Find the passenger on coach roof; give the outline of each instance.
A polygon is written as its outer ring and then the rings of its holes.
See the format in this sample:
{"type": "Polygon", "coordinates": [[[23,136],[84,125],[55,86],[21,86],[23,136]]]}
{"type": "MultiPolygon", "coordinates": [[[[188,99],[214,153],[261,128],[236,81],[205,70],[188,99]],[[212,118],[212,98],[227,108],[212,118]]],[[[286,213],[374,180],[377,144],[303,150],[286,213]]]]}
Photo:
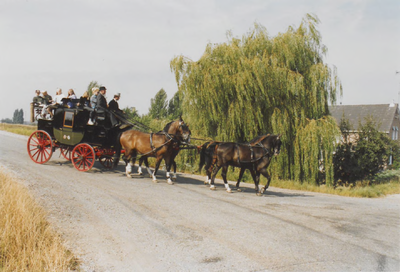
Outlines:
{"type": "Polygon", "coordinates": [[[52,119],[54,115],[54,109],[55,109],[61,106],[63,102],[62,101],[63,98],[65,98],[65,96],[62,92],[61,88],[59,88],[56,90],[56,94],[55,96],[52,104],[47,107],[47,110],[51,117],[52,119]]]}
{"type": "Polygon", "coordinates": [[[105,97],[106,91],[107,90],[106,87],[102,86],[99,88],[99,92],[97,96],[96,108],[105,109],[107,109],[108,105],[107,106],[107,101],[105,97]]]}
{"type": "Polygon", "coordinates": [[[33,99],[33,103],[37,105],[36,106],[43,103],[43,96],[42,98],[40,90],[36,90],[35,93],[36,94],[34,98],[33,99]]]}
{"type": "MultiPolygon", "coordinates": [[[[42,110],[41,115],[42,118],[46,118],[46,116],[48,112],[48,108],[49,106],[52,102],[52,97],[46,92],[48,91],[44,91],[42,92],[43,102],[43,106],[42,110]]],[[[51,113],[50,116],[47,116],[47,119],[50,119],[51,113]]]]}
{"type": "Polygon", "coordinates": [[[92,93],[93,93],[90,99],[90,106],[92,107],[93,111],[90,112],[90,117],[88,123],[88,125],[94,125],[95,120],[95,111],[94,111],[97,106],[97,99],[99,91],[99,88],[97,87],[93,87],[92,89],[92,93]]]}
{"type": "Polygon", "coordinates": [[[78,99],[77,98],[77,96],[75,94],[73,89],[69,89],[68,91],[68,95],[67,99],[68,97],[67,106],[69,108],[75,108],[76,105],[75,104],[74,100],[78,99]]]}

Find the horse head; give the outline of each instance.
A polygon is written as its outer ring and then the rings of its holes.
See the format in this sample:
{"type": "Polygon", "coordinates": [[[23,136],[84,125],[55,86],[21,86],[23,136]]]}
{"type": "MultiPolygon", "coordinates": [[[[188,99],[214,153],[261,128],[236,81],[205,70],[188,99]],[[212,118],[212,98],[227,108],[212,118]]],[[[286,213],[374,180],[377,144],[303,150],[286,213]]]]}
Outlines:
{"type": "Polygon", "coordinates": [[[274,154],[275,156],[279,155],[281,146],[282,145],[281,138],[282,135],[280,133],[279,135],[275,135],[277,136],[273,138],[273,146],[274,154]]]}
{"type": "Polygon", "coordinates": [[[191,132],[188,125],[183,121],[181,117],[180,116],[179,120],[168,123],[164,129],[164,133],[165,132],[171,135],[175,135],[179,140],[183,142],[188,143],[190,142],[190,138],[191,132]]]}
{"type": "Polygon", "coordinates": [[[254,144],[259,145],[271,151],[272,154],[276,156],[280,153],[280,149],[282,144],[281,139],[282,134],[277,135],[273,135],[267,134],[268,135],[263,135],[256,138],[251,141],[250,144],[254,144]]]}

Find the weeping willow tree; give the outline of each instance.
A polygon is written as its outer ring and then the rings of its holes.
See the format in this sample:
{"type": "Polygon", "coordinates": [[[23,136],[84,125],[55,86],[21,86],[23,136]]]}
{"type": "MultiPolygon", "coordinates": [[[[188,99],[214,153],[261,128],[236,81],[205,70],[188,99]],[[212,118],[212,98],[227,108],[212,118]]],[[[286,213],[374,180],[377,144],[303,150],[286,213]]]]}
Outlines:
{"type": "Polygon", "coordinates": [[[263,26],[255,24],[254,29],[244,35],[239,40],[228,33],[228,42],[220,44],[208,44],[202,56],[197,62],[183,56],[176,57],[170,62],[171,69],[175,74],[177,83],[182,95],[182,106],[186,120],[191,123],[192,134],[211,137],[223,141],[247,141],[260,134],[281,133],[284,144],[278,163],[274,168],[274,175],[287,179],[297,179],[314,183],[318,178],[313,169],[319,169],[321,160],[325,170],[327,182],[332,182],[333,172],[327,164],[331,159],[335,137],[340,130],[333,128],[333,120],[328,117],[328,102],[335,104],[337,95],[341,95],[342,89],[335,68],[331,69],[322,61],[328,49],[321,43],[321,37],[316,27],[319,22],[318,17],[307,14],[298,28],[289,27],[287,31],[271,38],[263,26]],[[323,161],[320,154],[326,154],[323,161]]]}

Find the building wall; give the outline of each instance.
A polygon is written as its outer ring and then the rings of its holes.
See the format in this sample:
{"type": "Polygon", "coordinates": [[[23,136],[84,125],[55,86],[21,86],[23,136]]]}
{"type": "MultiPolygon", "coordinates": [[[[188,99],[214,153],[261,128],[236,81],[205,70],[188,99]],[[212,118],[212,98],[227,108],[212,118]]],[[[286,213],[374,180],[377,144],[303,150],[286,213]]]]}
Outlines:
{"type": "Polygon", "coordinates": [[[388,135],[390,139],[397,141],[400,145],[400,116],[398,111],[397,111],[394,119],[393,120],[390,130],[388,135]]]}

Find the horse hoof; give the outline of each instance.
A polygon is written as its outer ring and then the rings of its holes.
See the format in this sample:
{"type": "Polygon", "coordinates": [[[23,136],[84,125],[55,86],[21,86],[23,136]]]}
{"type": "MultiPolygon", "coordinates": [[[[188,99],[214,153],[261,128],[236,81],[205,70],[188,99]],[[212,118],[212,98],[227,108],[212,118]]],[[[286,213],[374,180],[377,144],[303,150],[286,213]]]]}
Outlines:
{"type": "Polygon", "coordinates": [[[152,179],[153,183],[158,183],[158,181],[157,180],[153,180],[152,179]]]}
{"type": "Polygon", "coordinates": [[[132,177],[130,174],[126,174],[126,175],[128,178],[132,178],[132,177]]]}
{"type": "Polygon", "coordinates": [[[171,185],[175,185],[173,184],[175,183],[170,180],[168,180],[167,183],[171,185]]]}
{"type": "Polygon", "coordinates": [[[257,192],[257,196],[262,196],[263,194],[259,192],[257,192]]]}
{"type": "Polygon", "coordinates": [[[215,191],[216,189],[216,187],[210,187],[210,191],[211,190],[215,191]]]}
{"type": "Polygon", "coordinates": [[[242,189],[238,188],[237,191],[238,192],[242,192],[242,189]]]}
{"type": "Polygon", "coordinates": [[[232,193],[232,190],[230,188],[228,191],[227,189],[227,193],[232,193]]]}

